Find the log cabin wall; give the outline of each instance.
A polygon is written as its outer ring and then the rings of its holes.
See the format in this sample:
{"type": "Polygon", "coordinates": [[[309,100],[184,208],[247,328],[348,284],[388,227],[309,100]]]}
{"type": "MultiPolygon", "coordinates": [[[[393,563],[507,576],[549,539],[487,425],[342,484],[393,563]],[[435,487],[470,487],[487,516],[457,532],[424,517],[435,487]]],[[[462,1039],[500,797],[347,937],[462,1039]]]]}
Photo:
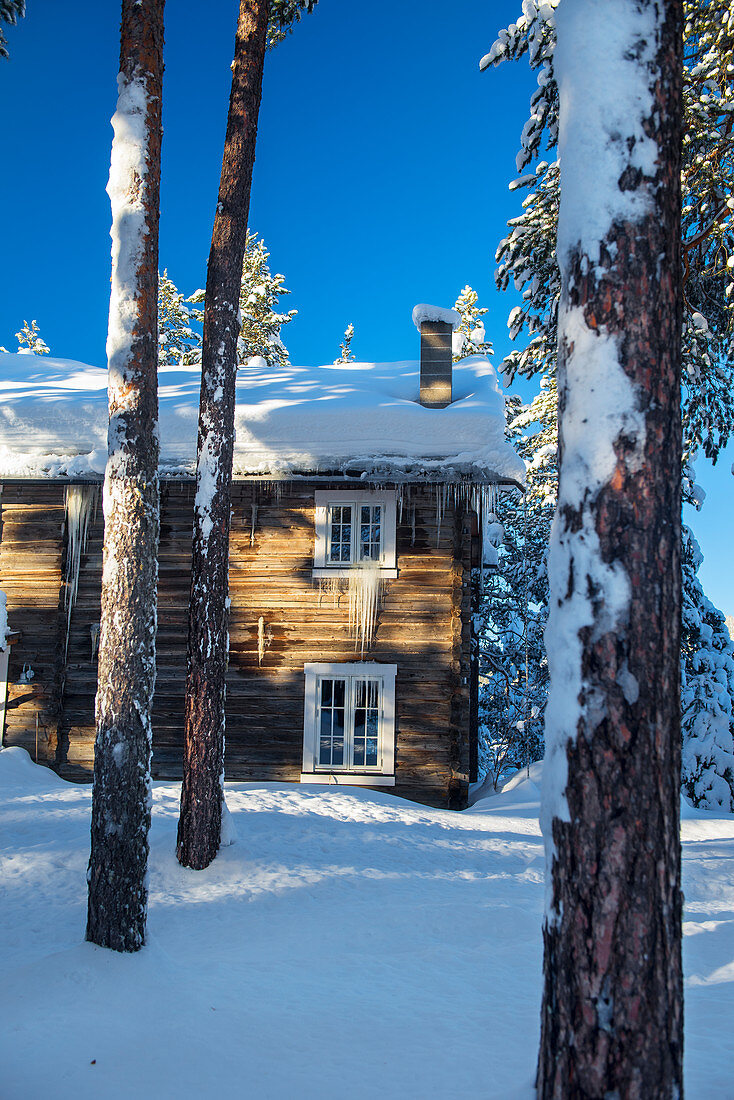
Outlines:
{"type": "Polygon", "coordinates": [[[21,632],[10,650],[3,745],[20,745],[39,763],[55,765],[63,691],[65,620],[64,600],[65,536],[65,487],[57,482],[11,482],[3,484],[0,499],[0,588],[6,595],[10,630],[21,632]]]}
{"type": "MultiPolygon", "coordinates": [[[[330,486],[305,482],[265,483],[238,481],[233,486],[230,561],[230,653],[227,686],[226,772],[228,779],[300,781],[303,745],[304,664],[311,661],[350,662],[361,659],[348,628],[348,598],[322,590],[312,576],[314,548],[314,490],[330,486]],[[257,632],[260,617],[264,647],[260,661],[257,632]]],[[[440,520],[435,488],[414,485],[405,494],[397,529],[397,579],[385,582],[375,637],[363,660],[396,664],[396,793],[427,804],[460,808],[466,804],[470,766],[471,731],[471,520],[462,507],[447,504],[440,520]]],[[[101,509],[90,529],[70,625],[66,661],[66,613],[64,609],[64,485],[46,482],[7,483],[3,491],[0,554],[0,588],[7,592],[10,627],[23,635],[12,651],[5,744],[21,744],[33,754],[36,711],[46,740],[38,758],[72,780],[92,778],[96,679],[95,628],[99,621],[102,537],[101,509]],[[29,686],[16,683],[26,662],[36,674],[29,686]]],[[[155,778],[180,778],[194,484],[169,481],[162,483],[156,690],[153,720],[155,778]]],[[[343,480],[330,487],[344,491],[343,480]]]]}

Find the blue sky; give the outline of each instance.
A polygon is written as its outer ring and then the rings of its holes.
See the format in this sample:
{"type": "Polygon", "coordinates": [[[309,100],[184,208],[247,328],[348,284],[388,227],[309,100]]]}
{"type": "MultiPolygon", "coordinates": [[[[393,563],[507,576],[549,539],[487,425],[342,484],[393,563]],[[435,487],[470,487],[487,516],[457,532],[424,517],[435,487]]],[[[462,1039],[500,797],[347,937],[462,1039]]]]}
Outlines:
{"type": "MultiPolygon", "coordinates": [[[[366,360],[416,358],[418,339],[409,314],[417,301],[450,306],[465,283],[471,284],[490,309],[486,327],[500,357],[509,350],[505,318],[513,302],[493,289],[494,251],[520,201],[507,189],[534,81],[525,65],[508,65],[480,75],[477,62],[493,43],[497,30],[518,16],[520,1],[371,0],[370,4],[323,0],[267,60],[249,224],[266,239],[273,268],[282,272],[292,293],[286,304],[300,312],[284,334],[294,363],[332,361],[348,321],[355,323],[354,353],[366,360]]],[[[106,190],[119,53],[119,4],[112,0],[79,0],[71,9],[55,0],[29,0],[27,18],[6,31],[12,59],[0,65],[0,95],[3,106],[3,169],[0,180],[3,221],[3,261],[0,265],[0,343],[11,349],[24,319],[36,318],[53,354],[103,365],[109,290],[109,206],[106,190]]],[[[204,283],[226,117],[238,0],[218,0],[205,6],[190,0],[167,0],[160,258],[181,290],[189,292],[204,283]]],[[[734,541],[730,472],[734,447],[714,471],[701,460],[698,474],[709,500],[694,525],[706,558],[701,574],[710,597],[729,614],[734,613],[729,547],[734,541]]]]}

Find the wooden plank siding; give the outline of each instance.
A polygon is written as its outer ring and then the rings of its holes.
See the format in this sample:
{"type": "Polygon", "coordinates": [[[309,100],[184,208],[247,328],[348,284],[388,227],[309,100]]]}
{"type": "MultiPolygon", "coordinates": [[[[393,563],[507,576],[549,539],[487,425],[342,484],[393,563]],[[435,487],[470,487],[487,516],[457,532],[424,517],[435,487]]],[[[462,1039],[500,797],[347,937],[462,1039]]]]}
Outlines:
{"type": "MultiPolygon", "coordinates": [[[[323,591],[312,577],[314,545],[314,489],[329,487],[306,482],[267,483],[238,481],[233,486],[230,562],[230,654],[227,681],[226,775],[230,780],[300,780],[303,741],[304,665],[308,661],[349,662],[360,659],[348,629],[348,599],[323,591]],[[264,619],[265,649],[262,664],[258,660],[258,619],[264,619]],[[252,504],[257,505],[254,538],[252,527],[252,504]]],[[[435,490],[427,486],[412,486],[397,525],[397,579],[385,582],[375,638],[364,660],[396,664],[396,793],[432,805],[460,808],[466,804],[470,767],[471,735],[471,517],[449,503],[439,526],[435,490]]],[[[72,780],[92,778],[96,668],[92,629],[99,623],[102,541],[102,509],[90,526],[66,652],[64,485],[54,481],[5,482],[0,503],[0,588],[7,593],[10,627],[22,633],[10,657],[8,712],[3,744],[24,746],[35,756],[35,715],[39,715],[39,759],[72,780]],[[36,673],[29,684],[18,683],[24,664],[36,673]]],[[[162,483],[153,777],[180,778],[194,484],[183,480],[162,483]]],[[[343,481],[330,487],[345,490],[343,481]]]]}

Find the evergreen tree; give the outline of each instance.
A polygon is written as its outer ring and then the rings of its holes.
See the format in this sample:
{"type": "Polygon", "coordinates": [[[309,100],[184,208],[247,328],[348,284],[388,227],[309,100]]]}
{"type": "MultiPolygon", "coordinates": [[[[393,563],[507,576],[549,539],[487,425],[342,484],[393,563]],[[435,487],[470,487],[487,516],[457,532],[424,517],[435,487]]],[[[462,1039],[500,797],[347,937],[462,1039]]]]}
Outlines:
{"type": "Polygon", "coordinates": [[[270,13],[267,31],[267,49],[272,49],[285,39],[288,33],[292,32],[293,27],[300,19],[303,12],[312,13],[318,0],[270,0],[270,13]]]}
{"type": "Polygon", "coordinates": [[[354,334],[354,325],[350,322],[344,332],[344,339],[340,347],[341,355],[334,360],[334,365],[345,363],[353,362],[356,358],[351,351],[351,344],[354,334]]]}
{"type": "MultiPolygon", "coordinates": [[[[682,236],[684,288],[683,365],[683,460],[688,463],[699,449],[714,460],[728,438],[734,418],[734,366],[731,353],[731,335],[734,328],[733,272],[734,216],[727,200],[734,182],[734,80],[728,64],[734,44],[734,14],[723,0],[701,5],[685,0],[684,75],[683,205],[682,236]]],[[[543,159],[532,169],[531,162],[555,147],[558,130],[558,96],[553,67],[556,0],[538,5],[527,2],[517,23],[501,33],[481,66],[527,55],[533,68],[538,69],[538,88],[531,99],[531,116],[523,132],[517,167],[521,175],[510,187],[528,191],[519,216],[509,222],[509,234],[498,246],[497,284],[501,290],[513,285],[523,301],[511,311],[508,323],[513,340],[526,333],[524,345],[510,353],[503,366],[507,375],[542,376],[539,396],[511,420],[509,428],[515,446],[527,463],[527,502],[530,530],[543,534],[526,547],[508,520],[509,546],[521,545],[535,579],[534,592],[544,618],[547,601],[545,555],[555,503],[557,468],[556,332],[560,281],[555,255],[559,194],[559,164],[543,159]]],[[[703,674],[704,663],[694,661],[695,645],[687,640],[687,619],[683,620],[684,679],[691,690],[694,680],[703,674]]],[[[686,578],[688,557],[683,551],[684,590],[705,600],[695,575],[686,578]]],[[[530,680],[543,683],[548,673],[542,659],[530,669],[530,680]]],[[[693,693],[694,709],[706,695],[703,685],[693,693]]],[[[691,723],[683,722],[683,735],[687,738],[691,723]]]]}
{"type": "MultiPolygon", "coordinates": [[[[279,297],[292,293],[284,285],[284,275],[271,273],[268,263],[269,254],[262,239],[248,229],[239,299],[240,329],[237,344],[237,359],[240,364],[255,356],[261,356],[270,366],[288,362],[288,352],[281,338],[281,329],[297,315],[297,310],[282,312],[277,309],[279,297]]],[[[159,278],[159,336],[161,364],[191,364],[200,362],[202,340],[200,328],[205,310],[193,307],[205,304],[205,290],[199,289],[186,299],[164,272],[159,278]]]]}
{"type": "Polygon", "coordinates": [[[502,524],[494,513],[485,517],[483,570],[474,582],[479,594],[473,616],[479,664],[479,770],[489,776],[495,788],[506,775],[533,762],[543,756],[542,718],[547,688],[547,665],[542,639],[544,621],[532,599],[532,577],[523,554],[523,547],[511,542],[517,532],[523,541],[531,542],[535,534],[524,524],[526,512],[521,494],[510,494],[505,500],[502,524]],[[537,675],[543,667],[546,676],[537,675]]]}
{"type": "Polygon", "coordinates": [[[19,345],[19,351],[27,351],[37,355],[42,355],[49,354],[49,348],[45,342],[40,336],[37,322],[33,319],[30,326],[24,319],[24,327],[15,335],[19,345]]]}
{"type": "Polygon", "coordinates": [[[683,527],[682,650],[681,655],[682,707],[682,785],[684,793],[696,805],[707,809],[734,812],[734,647],[724,617],[705,596],[696,574],[702,560],[699,547],[690,529],[683,527]]]}
{"type": "Polygon", "coordinates": [[[248,229],[239,299],[240,321],[240,331],[237,344],[238,362],[246,362],[250,357],[261,356],[270,366],[288,363],[288,351],[281,338],[281,329],[297,315],[297,310],[282,312],[277,309],[280,297],[292,293],[284,286],[285,280],[283,274],[272,274],[268,262],[270,255],[263,240],[248,229]]]}
{"type": "Polygon", "coordinates": [[[147,909],[147,866],[151,803],[150,766],[152,734],[151,721],[156,666],[155,655],[159,515],[157,367],[157,292],[164,0],[123,0],[117,110],[112,122],[115,130],[108,190],[113,214],[112,280],[107,348],[109,416],[108,455],[105,479],[105,514],[94,772],[86,940],[119,951],[135,951],[144,945],[147,909]]]}
{"type": "Polygon", "coordinates": [[[493,354],[492,343],[486,340],[485,326],[482,319],[488,312],[488,308],[477,306],[478,294],[468,284],[462,290],[453,307],[460,314],[461,322],[458,328],[454,331],[452,339],[453,351],[452,361],[457,362],[468,355],[479,354],[489,356],[493,354]]]}
{"type": "Polygon", "coordinates": [[[199,362],[201,357],[201,335],[199,329],[191,327],[202,320],[202,311],[190,308],[185,302],[195,302],[200,291],[186,300],[164,270],[158,279],[158,320],[159,366],[191,365],[199,362]]]}
{"type": "MultiPolygon", "coordinates": [[[[4,22],[10,25],[16,25],[18,17],[25,17],[25,0],[0,0],[0,23],[4,22]]],[[[1,28],[0,30],[0,57],[7,59],[9,56],[6,40],[1,28]]]]}

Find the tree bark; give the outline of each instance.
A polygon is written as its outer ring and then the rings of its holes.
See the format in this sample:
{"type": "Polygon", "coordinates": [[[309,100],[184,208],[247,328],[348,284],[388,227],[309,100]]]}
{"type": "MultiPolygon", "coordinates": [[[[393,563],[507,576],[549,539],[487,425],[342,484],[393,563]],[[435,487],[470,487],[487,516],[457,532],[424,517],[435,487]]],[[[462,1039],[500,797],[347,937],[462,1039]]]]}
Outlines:
{"type": "Polygon", "coordinates": [[[151,712],[155,680],[155,649],[159,505],[157,417],[158,334],[157,327],[158,247],[164,0],[122,0],[119,90],[109,187],[113,215],[112,284],[107,350],[108,356],[109,437],[104,496],[105,523],[94,774],[86,940],[119,951],[135,951],[144,944],[147,904],[146,879],[150,817],[151,712]]]}
{"type": "MultiPolygon", "coordinates": [[[[682,1096],[683,998],[681,967],[679,649],[680,595],[680,361],[681,327],[680,260],[681,4],[676,0],[574,6],[566,0],[566,23],[559,14],[559,52],[571,18],[593,20],[617,7],[621,19],[633,8],[656,27],[652,58],[646,72],[652,110],[642,116],[642,131],[657,149],[655,164],[642,170],[636,136],[617,135],[628,165],[616,181],[622,195],[640,198],[641,216],[613,220],[597,254],[568,232],[575,211],[565,210],[567,251],[558,245],[563,280],[559,324],[559,377],[560,489],[551,547],[551,612],[546,637],[551,669],[543,816],[550,866],[549,907],[544,928],[544,991],[537,1089],[542,1100],[678,1098],[682,1096]],[[592,455],[619,387],[616,374],[601,398],[580,398],[588,364],[579,362],[585,346],[594,355],[600,341],[616,349],[621,381],[635,400],[613,439],[612,467],[599,486],[578,490],[579,457],[592,455]]],[[[561,131],[584,88],[564,86],[561,71],[561,131]]],[[[590,56],[587,87],[595,94],[605,75],[590,56]]],[[[650,41],[630,41],[624,60],[643,55],[650,41]]],[[[562,173],[584,149],[561,147],[562,173]]],[[[594,193],[596,165],[589,165],[585,183],[594,193]]],[[[561,183],[561,219],[566,195],[561,183]]],[[[599,191],[610,183],[599,176],[599,191]]]]}
{"type": "Polygon", "coordinates": [[[208,265],[204,317],[191,594],[189,617],[183,779],[177,851],[181,864],[201,870],[212,861],[220,845],[224,756],[225,679],[228,651],[228,565],[231,484],[233,453],[238,312],[266,44],[269,0],[241,0],[235,45],[232,84],[219,193],[208,265]]]}

